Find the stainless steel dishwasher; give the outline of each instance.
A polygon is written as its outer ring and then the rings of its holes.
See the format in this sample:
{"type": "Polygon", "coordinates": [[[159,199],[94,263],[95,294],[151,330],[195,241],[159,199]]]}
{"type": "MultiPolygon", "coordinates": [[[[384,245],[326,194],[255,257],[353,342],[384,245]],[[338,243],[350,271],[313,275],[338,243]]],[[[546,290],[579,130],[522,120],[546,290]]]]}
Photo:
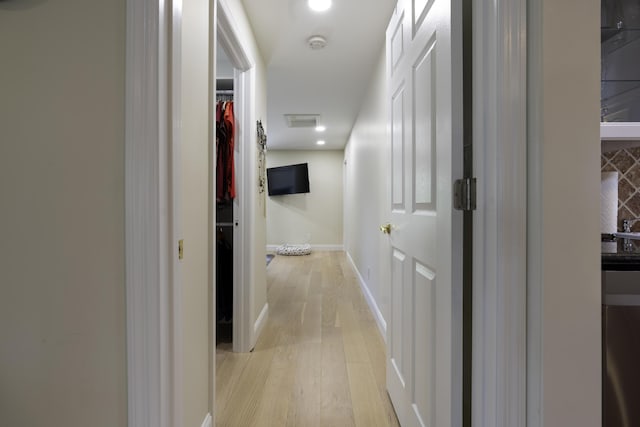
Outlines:
{"type": "Polygon", "coordinates": [[[630,427],[640,426],[640,271],[602,271],[603,295],[603,427],[630,427]]]}

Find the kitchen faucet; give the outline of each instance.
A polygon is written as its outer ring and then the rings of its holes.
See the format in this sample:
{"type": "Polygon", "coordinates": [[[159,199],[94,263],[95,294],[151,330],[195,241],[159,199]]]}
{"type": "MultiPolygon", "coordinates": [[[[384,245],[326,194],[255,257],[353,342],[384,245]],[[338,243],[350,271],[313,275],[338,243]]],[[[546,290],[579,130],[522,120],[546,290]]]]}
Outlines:
{"type": "Polygon", "coordinates": [[[628,233],[632,232],[631,231],[631,228],[635,222],[639,221],[640,219],[640,218],[636,218],[634,219],[623,219],[622,224],[623,228],[623,232],[628,233]]]}

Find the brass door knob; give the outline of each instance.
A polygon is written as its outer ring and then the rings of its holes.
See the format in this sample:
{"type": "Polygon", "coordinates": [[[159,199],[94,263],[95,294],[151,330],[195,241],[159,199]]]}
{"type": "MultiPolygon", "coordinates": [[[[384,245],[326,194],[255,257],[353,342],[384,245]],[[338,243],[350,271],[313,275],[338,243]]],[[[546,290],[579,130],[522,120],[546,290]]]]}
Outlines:
{"type": "Polygon", "coordinates": [[[392,228],[391,224],[387,223],[389,224],[381,225],[380,227],[380,231],[381,231],[385,234],[390,234],[391,232],[391,228],[392,228]]]}

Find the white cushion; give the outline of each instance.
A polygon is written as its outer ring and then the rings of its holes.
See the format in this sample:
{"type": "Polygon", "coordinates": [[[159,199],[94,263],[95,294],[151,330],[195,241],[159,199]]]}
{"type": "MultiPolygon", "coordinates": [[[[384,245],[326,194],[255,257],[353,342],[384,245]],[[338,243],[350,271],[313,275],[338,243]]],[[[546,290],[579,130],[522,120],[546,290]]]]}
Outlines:
{"type": "Polygon", "coordinates": [[[276,253],[280,255],[296,256],[303,255],[307,255],[311,253],[311,245],[309,244],[292,245],[288,244],[283,244],[285,245],[280,246],[276,249],[276,253]]]}

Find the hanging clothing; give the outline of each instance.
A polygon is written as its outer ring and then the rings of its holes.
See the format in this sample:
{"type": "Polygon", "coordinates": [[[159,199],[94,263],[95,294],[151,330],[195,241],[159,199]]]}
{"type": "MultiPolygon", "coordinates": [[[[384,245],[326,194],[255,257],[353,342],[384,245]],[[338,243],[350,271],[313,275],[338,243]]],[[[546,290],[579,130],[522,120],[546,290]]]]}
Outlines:
{"type": "Polygon", "coordinates": [[[234,153],[235,122],[233,101],[217,102],[216,111],[216,155],[217,159],[216,176],[217,180],[216,191],[216,198],[218,202],[227,202],[233,200],[236,195],[235,176],[234,153]]]}

